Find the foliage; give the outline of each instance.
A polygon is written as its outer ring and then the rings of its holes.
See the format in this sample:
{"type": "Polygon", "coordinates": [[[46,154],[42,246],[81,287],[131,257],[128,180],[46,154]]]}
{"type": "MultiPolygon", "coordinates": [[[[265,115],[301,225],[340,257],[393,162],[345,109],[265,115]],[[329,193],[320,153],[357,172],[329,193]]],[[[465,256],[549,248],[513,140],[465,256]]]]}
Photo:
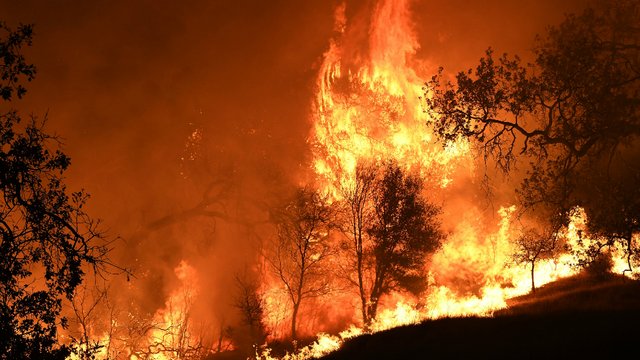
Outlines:
{"type": "Polygon", "coordinates": [[[419,178],[405,173],[395,162],[390,161],[383,164],[360,164],[357,168],[354,181],[349,184],[345,184],[342,190],[343,200],[343,231],[351,243],[345,245],[353,260],[349,265],[349,270],[352,275],[348,277],[349,282],[356,286],[361,299],[363,321],[366,327],[375,319],[380,298],[393,291],[408,291],[417,295],[426,288],[426,256],[437,249],[444,237],[440,230],[438,219],[441,209],[423,198],[423,184],[419,178]]]}
{"type": "MultiPolygon", "coordinates": [[[[63,359],[70,353],[69,346],[58,343],[58,326],[66,327],[66,320],[61,316],[62,298],[72,299],[76,288],[82,281],[84,274],[83,266],[87,264],[97,267],[104,263],[107,248],[95,242],[100,236],[96,229],[97,224],[82,210],[88,197],[83,191],[68,194],[62,175],[70,163],[69,157],[59,150],[50,148],[55,139],[43,131],[43,124],[33,119],[24,124],[16,111],[11,110],[0,114],[0,296],[0,358],[63,359]]],[[[21,79],[31,80],[35,72],[33,65],[28,65],[20,52],[24,46],[31,43],[32,30],[30,26],[20,26],[15,32],[0,24],[4,36],[0,41],[0,91],[5,104],[15,96],[22,97],[26,90],[20,83],[21,79]]]]}
{"type": "Polygon", "coordinates": [[[425,265],[426,255],[435,251],[439,246],[443,237],[438,219],[441,209],[437,206],[426,201],[422,196],[423,186],[420,178],[406,174],[394,162],[387,162],[383,168],[383,173],[373,193],[373,199],[375,214],[367,231],[371,237],[375,274],[369,300],[369,316],[375,317],[377,304],[381,296],[395,290],[404,290],[417,294],[423,291],[426,287],[425,265]]]}
{"type": "Polygon", "coordinates": [[[535,63],[524,65],[518,57],[503,56],[496,59],[490,48],[476,68],[456,74],[455,84],[445,80],[442,69],[426,86],[427,107],[434,119],[432,125],[441,139],[447,141],[463,137],[478,144],[486,159],[493,159],[500,169],[510,172],[518,159],[526,159],[530,165],[519,191],[520,200],[526,209],[537,211],[544,210],[556,218],[551,223],[567,223],[574,206],[583,207],[589,220],[589,231],[596,235],[625,243],[630,260],[635,255],[630,234],[640,230],[640,196],[636,181],[640,176],[640,67],[640,5],[637,1],[602,1],[598,7],[586,9],[581,15],[569,15],[559,26],[551,28],[545,36],[538,38],[534,49],[535,63]]]}
{"type": "Polygon", "coordinates": [[[0,33],[2,33],[2,37],[0,41],[0,60],[1,64],[0,71],[0,95],[3,101],[11,101],[14,95],[20,98],[26,93],[26,89],[21,83],[21,79],[32,80],[36,72],[35,66],[27,62],[21,51],[24,46],[30,46],[32,42],[33,27],[30,25],[20,25],[15,31],[8,27],[4,22],[0,21],[0,33]]]}

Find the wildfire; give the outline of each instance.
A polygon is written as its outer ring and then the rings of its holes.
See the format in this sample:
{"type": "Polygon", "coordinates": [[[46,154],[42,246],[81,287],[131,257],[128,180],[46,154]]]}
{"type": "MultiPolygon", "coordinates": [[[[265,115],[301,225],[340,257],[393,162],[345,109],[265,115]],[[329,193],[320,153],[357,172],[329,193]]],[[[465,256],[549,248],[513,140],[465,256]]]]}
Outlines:
{"type": "MultiPolygon", "coordinates": [[[[379,312],[367,331],[376,332],[403,325],[449,316],[491,316],[495,311],[507,307],[507,299],[529,292],[533,275],[538,286],[575,274],[578,258],[568,253],[548,259],[539,259],[533,271],[523,265],[513,265],[512,254],[516,251],[513,241],[521,230],[514,221],[515,206],[507,203],[489,215],[469,199],[451,206],[446,203],[447,198],[456,196],[454,187],[467,186],[474,162],[468,143],[461,139],[443,146],[435,142],[434,135],[426,124],[429,120],[422,107],[423,79],[432,69],[415,58],[419,45],[411,23],[408,0],[381,0],[374,8],[364,47],[354,38],[363,31],[353,29],[345,14],[346,5],[339,6],[335,14],[337,35],[324,55],[317,81],[317,95],[311,116],[312,130],[309,140],[313,153],[313,169],[323,190],[336,200],[340,199],[339,187],[353,180],[358,161],[393,159],[406,170],[419,175],[429,184],[428,189],[445,203],[443,218],[456,219],[447,222],[449,235],[443,247],[430,258],[429,289],[421,299],[401,293],[392,293],[381,300],[379,312]]],[[[200,347],[189,312],[199,289],[197,272],[184,261],[174,270],[181,284],[167,299],[164,308],[157,311],[153,318],[154,328],[148,332],[146,340],[150,359],[173,359],[181,356],[175,349],[194,349],[200,347]]],[[[357,326],[359,316],[351,297],[334,295],[330,304],[321,304],[350,327],[336,335],[320,334],[314,343],[284,357],[288,359],[304,359],[318,357],[339,348],[346,339],[362,334],[366,330],[357,326]]],[[[272,339],[285,337],[290,317],[283,285],[265,274],[259,291],[264,294],[265,322],[272,339]]],[[[557,234],[568,246],[588,248],[594,241],[585,237],[586,219],[584,212],[577,209],[568,226],[557,234]]],[[[301,326],[300,332],[309,335],[323,329],[315,320],[327,317],[321,314],[301,326]]],[[[613,248],[614,270],[621,272],[628,266],[617,250],[613,248]]],[[[259,359],[272,359],[271,353],[269,349],[255,355],[259,359]]],[[[197,129],[192,140],[196,143],[200,135],[197,129]]],[[[130,353],[132,360],[141,357],[130,353]]]]}
{"type": "Polygon", "coordinates": [[[427,120],[420,101],[423,83],[409,63],[418,48],[417,40],[411,28],[407,1],[382,1],[377,7],[372,20],[368,54],[361,56],[369,60],[345,58],[344,54],[358,49],[345,49],[344,45],[351,35],[344,16],[345,6],[338,7],[336,28],[342,31],[341,37],[332,41],[325,55],[318,80],[318,92],[313,117],[313,131],[311,142],[314,149],[314,170],[325,182],[324,186],[335,193],[335,186],[351,178],[354,174],[357,161],[364,159],[395,159],[406,168],[427,175],[427,172],[444,186],[451,181],[450,177],[454,166],[468,151],[468,145],[462,141],[450,144],[444,149],[432,141],[433,135],[425,124],[427,120]]]}
{"type": "MultiPolygon", "coordinates": [[[[467,181],[473,162],[468,144],[462,140],[442,146],[433,141],[434,137],[426,123],[428,119],[420,104],[422,92],[420,76],[428,67],[414,58],[419,45],[411,24],[408,0],[381,0],[374,9],[368,34],[366,52],[353,48],[353,34],[346,18],[344,4],[336,10],[336,28],[340,35],[331,42],[321,67],[317,82],[318,92],[312,118],[313,127],[310,139],[314,154],[313,169],[321,180],[322,187],[336,198],[340,197],[337,189],[354,178],[356,165],[359,161],[393,159],[407,170],[420,174],[446,197],[448,188],[457,181],[467,181]]],[[[493,312],[507,306],[506,299],[527,293],[531,285],[531,271],[523,265],[514,266],[511,255],[515,252],[513,241],[519,231],[512,218],[516,207],[506,203],[498,212],[497,231],[487,231],[487,217],[469,200],[464,206],[446,207],[444,217],[456,218],[456,222],[443,248],[434,255],[431,264],[432,285],[425,298],[417,299],[401,294],[393,294],[385,299],[384,305],[369,331],[374,332],[401,325],[447,316],[491,316],[493,312]]],[[[538,286],[577,273],[575,255],[564,254],[552,259],[539,259],[533,272],[538,286]]],[[[286,358],[292,359],[313,357],[338,348],[344,339],[362,333],[362,329],[353,327],[338,336],[320,335],[315,343],[286,358]]],[[[567,228],[557,235],[569,244],[585,246],[581,233],[587,218],[578,210],[567,228]]],[[[619,260],[615,260],[616,269],[625,265],[619,260]]],[[[260,358],[271,358],[268,352],[260,358]]]]}
{"type": "Polygon", "coordinates": [[[192,332],[193,328],[190,322],[190,311],[192,307],[199,290],[197,273],[196,270],[185,261],[181,261],[174,271],[181,284],[179,288],[172,292],[165,303],[165,307],[157,311],[153,319],[154,328],[150,332],[148,337],[149,359],[158,360],[165,360],[180,358],[181,352],[188,352],[192,349],[197,349],[200,345],[192,332]]]}

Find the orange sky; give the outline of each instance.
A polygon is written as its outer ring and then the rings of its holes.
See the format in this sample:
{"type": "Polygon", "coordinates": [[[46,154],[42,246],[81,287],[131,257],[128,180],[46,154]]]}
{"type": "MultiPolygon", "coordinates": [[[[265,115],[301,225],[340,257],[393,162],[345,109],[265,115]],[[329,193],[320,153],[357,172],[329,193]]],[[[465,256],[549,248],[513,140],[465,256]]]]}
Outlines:
{"type": "MultiPolygon", "coordinates": [[[[167,191],[166,179],[174,174],[185,139],[194,127],[202,127],[206,136],[224,156],[273,161],[288,171],[297,169],[304,160],[305,142],[309,129],[307,116],[318,64],[332,34],[334,1],[198,1],[176,2],[142,1],[25,1],[0,2],[0,17],[11,25],[20,22],[36,24],[34,44],[27,54],[39,69],[25,100],[16,105],[26,112],[41,116],[48,111],[50,128],[65,139],[65,148],[73,160],[70,176],[71,183],[84,187],[93,194],[96,208],[108,203],[109,211],[98,210],[99,216],[119,221],[114,212],[142,211],[128,206],[112,209],[114,198],[148,197],[135,205],[143,207],[167,191]]],[[[530,47],[533,36],[547,25],[558,21],[578,1],[501,1],[414,1],[414,14],[421,45],[419,56],[452,70],[473,64],[488,45],[498,50],[522,53],[530,47]]],[[[349,2],[348,11],[365,5],[367,1],[349,2]]]]}
{"type": "MultiPolygon", "coordinates": [[[[318,68],[333,32],[333,13],[338,0],[140,1],[0,0],[0,19],[13,26],[18,23],[35,23],[35,41],[26,54],[39,70],[24,99],[13,104],[26,114],[48,115],[48,130],[64,138],[64,148],[73,160],[67,179],[72,189],[83,188],[92,194],[90,212],[103,220],[111,235],[123,237],[124,244],[116,252],[118,257],[135,258],[148,255],[170,274],[179,258],[207,246],[216,262],[238,262],[244,252],[239,250],[225,257],[216,252],[231,246],[249,249],[240,233],[219,227],[211,246],[201,229],[184,228],[145,240],[130,240],[137,230],[161,216],[191,206],[199,200],[201,183],[179,175],[187,137],[197,128],[203,135],[202,161],[231,164],[243,182],[241,198],[259,201],[273,188],[270,182],[280,173],[289,178],[308,169],[309,150],[306,142],[311,125],[308,119],[318,68]],[[197,245],[185,245],[197,237],[197,245]]],[[[561,20],[565,12],[578,8],[583,1],[532,0],[518,1],[416,0],[412,9],[421,47],[418,57],[451,70],[472,66],[490,45],[498,52],[527,53],[535,34],[561,20]]],[[[347,15],[353,22],[370,1],[348,1],[347,15]]]]}

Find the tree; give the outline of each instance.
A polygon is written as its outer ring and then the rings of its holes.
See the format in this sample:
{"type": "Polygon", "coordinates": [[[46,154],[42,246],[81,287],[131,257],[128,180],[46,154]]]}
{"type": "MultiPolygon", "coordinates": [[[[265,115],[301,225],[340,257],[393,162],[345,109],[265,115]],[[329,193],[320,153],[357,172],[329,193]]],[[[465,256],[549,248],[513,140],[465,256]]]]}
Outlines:
{"type": "Polygon", "coordinates": [[[285,287],[287,295],[292,305],[291,334],[293,340],[297,339],[296,324],[301,303],[306,299],[321,296],[329,292],[328,270],[322,266],[331,254],[331,248],[328,243],[330,230],[333,222],[333,211],[327,204],[325,199],[315,190],[305,187],[296,190],[293,196],[280,207],[274,211],[273,216],[277,230],[277,234],[272,253],[268,255],[268,259],[278,277],[285,287]]]}
{"type": "Polygon", "coordinates": [[[438,206],[428,202],[422,197],[423,185],[420,178],[406,174],[393,162],[387,162],[384,167],[382,176],[378,179],[373,193],[374,215],[367,231],[371,237],[374,274],[368,300],[366,322],[370,323],[375,318],[379,301],[382,296],[394,290],[405,290],[415,294],[422,292],[426,286],[425,266],[427,255],[433,252],[439,247],[444,236],[440,229],[438,218],[441,210],[438,206]]]}
{"type": "Polygon", "coordinates": [[[501,56],[497,61],[489,49],[475,69],[458,73],[454,84],[444,80],[442,69],[426,86],[427,111],[433,116],[432,126],[444,142],[464,137],[479,145],[486,158],[492,158],[503,171],[509,172],[518,158],[526,158],[531,164],[518,192],[524,208],[536,211],[543,207],[555,214],[561,214],[566,224],[574,207],[583,206],[589,219],[589,230],[601,236],[626,241],[628,255],[633,254],[628,234],[640,220],[638,191],[616,186],[619,179],[636,177],[640,172],[640,164],[635,160],[640,152],[640,31],[640,4],[636,1],[602,1],[598,7],[585,10],[581,15],[570,15],[557,27],[552,27],[544,37],[538,37],[534,53],[534,64],[523,65],[518,57],[501,56]],[[613,191],[620,191],[620,196],[608,197],[613,191]],[[598,177],[598,188],[593,180],[598,177]]]}
{"type": "Polygon", "coordinates": [[[264,294],[260,291],[258,280],[250,277],[246,274],[235,276],[236,288],[237,292],[235,296],[233,305],[240,312],[243,325],[246,326],[246,331],[242,331],[240,335],[242,339],[237,339],[236,345],[247,353],[244,355],[250,356],[253,352],[255,355],[255,349],[250,347],[256,345],[262,345],[265,341],[268,334],[264,321],[265,309],[264,294]]]}
{"type": "Polygon", "coordinates": [[[362,317],[366,324],[369,320],[367,302],[367,286],[365,277],[366,245],[368,235],[367,230],[373,215],[372,199],[377,173],[374,164],[368,164],[358,163],[353,181],[342,184],[340,191],[342,198],[343,209],[342,230],[352,242],[345,246],[349,253],[347,257],[353,260],[345,271],[347,280],[356,287],[359,295],[362,317]],[[355,270],[355,278],[351,275],[355,270]]]}
{"type": "MultiPolygon", "coordinates": [[[[68,194],[64,181],[63,174],[70,164],[70,158],[58,149],[52,149],[56,139],[43,132],[43,124],[34,119],[24,124],[16,110],[7,110],[0,115],[0,299],[0,359],[63,359],[71,353],[68,345],[57,343],[58,326],[66,327],[66,319],[61,316],[62,300],[72,299],[85,274],[84,267],[88,265],[97,268],[106,263],[107,246],[100,241],[101,235],[97,230],[97,223],[84,212],[83,207],[88,197],[83,191],[68,194]]],[[[21,98],[26,91],[21,82],[31,80],[36,72],[34,66],[27,63],[21,52],[23,47],[31,44],[32,26],[20,25],[15,32],[0,22],[0,92],[4,106],[15,97],[21,98]]]]}
{"type": "Polygon", "coordinates": [[[638,250],[636,237],[640,234],[640,175],[640,152],[635,150],[633,154],[617,154],[618,158],[615,165],[608,168],[606,172],[600,171],[593,171],[590,179],[591,187],[579,189],[584,195],[585,200],[582,205],[588,215],[587,224],[592,241],[589,248],[585,250],[587,256],[579,258],[585,266],[597,260],[601,250],[616,247],[621,247],[626,257],[627,268],[622,273],[632,272],[640,260],[640,251],[638,250]]]}
{"type": "Polygon", "coordinates": [[[536,289],[535,284],[535,265],[540,260],[553,256],[555,249],[556,251],[557,236],[557,232],[553,230],[548,229],[542,233],[534,228],[530,228],[524,230],[520,236],[516,238],[515,242],[516,248],[512,256],[515,263],[518,264],[528,264],[531,268],[531,292],[535,293],[536,289]]]}

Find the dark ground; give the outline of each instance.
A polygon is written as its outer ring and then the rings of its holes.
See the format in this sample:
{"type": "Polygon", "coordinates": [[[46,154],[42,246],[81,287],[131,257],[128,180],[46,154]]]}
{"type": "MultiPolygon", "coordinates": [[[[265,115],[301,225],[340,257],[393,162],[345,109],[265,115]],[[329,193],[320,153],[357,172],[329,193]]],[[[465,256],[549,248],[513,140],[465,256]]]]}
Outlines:
{"type": "MultiPolygon", "coordinates": [[[[640,359],[640,282],[614,275],[599,276],[580,275],[550,283],[538,289],[535,294],[529,294],[508,300],[509,307],[495,313],[493,318],[468,317],[464,318],[448,318],[426,321],[420,324],[392,329],[382,332],[360,336],[346,341],[341,349],[322,358],[326,360],[380,359],[590,359],[640,359]]],[[[216,360],[246,359],[247,355],[234,351],[211,356],[216,360]]],[[[284,354],[288,348],[282,344],[271,344],[274,349],[273,355],[284,354]]],[[[301,347],[314,340],[309,338],[301,347]]]]}
{"type": "Polygon", "coordinates": [[[535,295],[527,295],[511,300],[510,308],[499,312],[492,318],[450,318],[428,321],[418,325],[407,326],[352,339],[346,342],[342,349],[322,358],[327,360],[332,359],[558,359],[608,359],[622,357],[633,360],[640,357],[640,282],[613,276],[604,279],[579,276],[559,281],[539,289],[535,295]]]}

